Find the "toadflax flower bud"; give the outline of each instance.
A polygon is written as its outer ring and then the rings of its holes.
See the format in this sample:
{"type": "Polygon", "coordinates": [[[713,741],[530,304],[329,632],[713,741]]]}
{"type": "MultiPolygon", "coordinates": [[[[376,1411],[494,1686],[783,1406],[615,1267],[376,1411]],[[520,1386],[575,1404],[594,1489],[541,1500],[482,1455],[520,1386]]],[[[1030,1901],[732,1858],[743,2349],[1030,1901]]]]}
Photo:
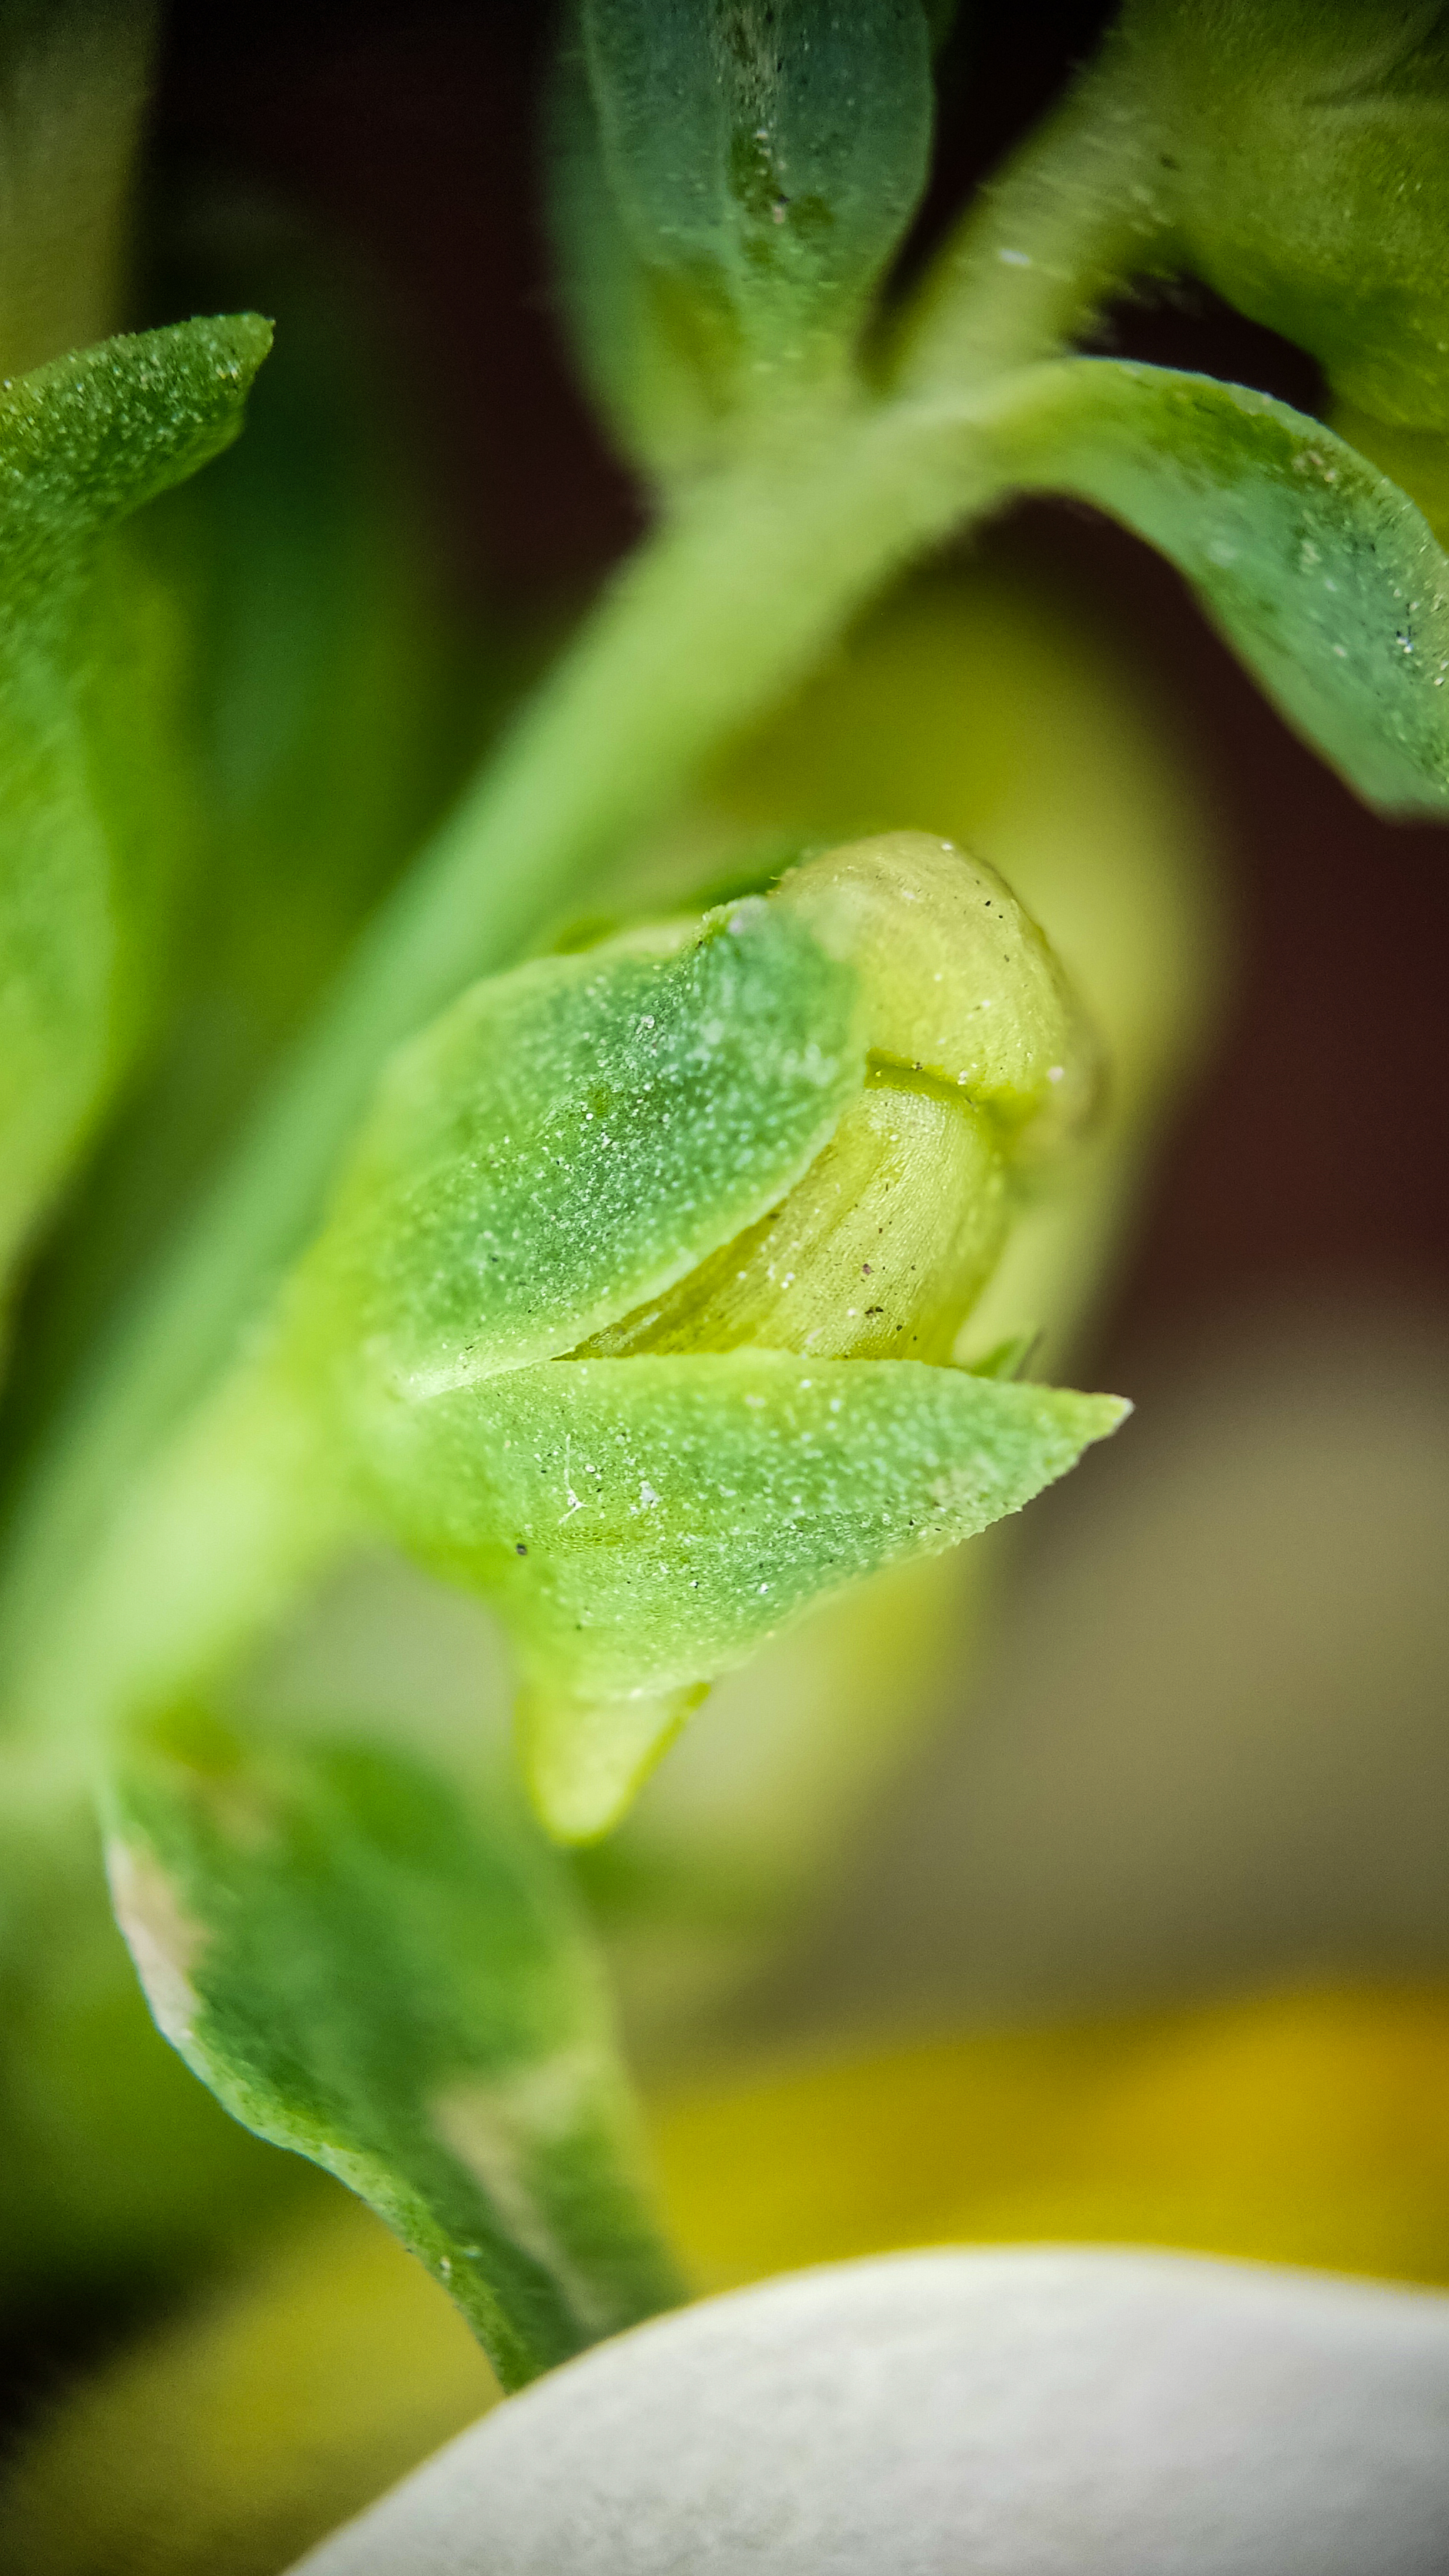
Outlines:
{"type": "Polygon", "coordinates": [[[902,832],[824,855],[797,869],[771,894],[534,962],[476,987],[395,1059],[326,1229],[296,1284],[291,1321],[328,1399],[365,1507],[422,1560],[496,1602],[525,1666],[524,1765],[544,1821],[566,1840],[607,1831],[707,1683],[812,1602],[885,1563],[957,1542],[1028,1500],[1122,1418],[1118,1399],[991,1381],[951,1364],[956,1337],[1001,1248],[1019,1171],[1072,1132],[1092,1099],[1091,1055],[1049,946],[992,870],[927,835],[902,832]]]}

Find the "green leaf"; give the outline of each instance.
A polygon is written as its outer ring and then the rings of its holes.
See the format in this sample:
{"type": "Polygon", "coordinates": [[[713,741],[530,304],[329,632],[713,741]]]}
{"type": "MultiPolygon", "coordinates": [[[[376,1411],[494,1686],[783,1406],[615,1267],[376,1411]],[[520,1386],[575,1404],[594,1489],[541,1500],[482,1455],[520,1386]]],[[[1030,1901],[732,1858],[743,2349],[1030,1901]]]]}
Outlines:
{"type": "Polygon", "coordinates": [[[559,1869],[533,1831],[503,1806],[472,1807],[449,1781],[390,1751],[238,1737],[190,1711],[134,1737],[121,1759],[111,1797],[110,1863],[118,1913],[160,2027],[244,2125],[330,2170],[375,2207],[463,2308],[505,2387],[515,2387],[590,2343],[676,2301],[681,2288],[647,2214],[632,2107],[615,2057],[599,1974],[559,1869]]]}
{"type": "Polygon", "coordinates": [[[1267,396],[1204,377],[1118,361],[1082,359],[1043,369],[1022,380],[1002,434],[1010,469],[1023,485],[1076,494],[1123,521],[1172,560],[1192,583],[1208,613],[1284,715],[1364,798],[1391,811],[1441,813],[1449,801],[1449,566],[1418,508],[1326,427],[1267,396]]]}
{"type": "Polygon", "coordinates": [[[1122,31],[1137,57],[1145,108],[1160,138],[1155,181],[1184,262],[1243,312],[1292,338],[1319,357],[1341,397],[1404,427],[1449,428],[1449,13],[1439,0],[1129,0],[1122,31]]]}
{"type": "Polygon", "coordinates": [[[738,1662],[800,1612],[880,1567],[952,1546],[1021,1507],[1118,1425],[1127,1409],[1118,1398],[1009,1383],[908,1361],[804,1361],[784,1354],[740,1349],[728,1354],[549,1363],[358,1419],[359,1464],[380,1509],[409,1547],[446,1576],[492,1598],[517,1635],[540,1698],[609,1709],[603,1742],[590,1725],[588,1797],[569,1781],[573,1750],[554,1727],[531,1769],[548,1822],[573,1838],[610,1826],[702,1684],[738,1662]]]}
{"type": "Polygon", "coordinates": [[[45,1292],[26,1301],[10,1386],[12,1440],[23,1448],[39,1439],[78,1362],[126,1301],[248,1104],[254,1102],[380,890],[449,804],[488,718],[519,679],[500,638],[485,659],[435,598],[422,459],[404,456],[390,430],[388,376],[348,266],[292,233],[259,244],[254,209],[238,203],[221,227],[208,196],[204,267],[167,275],[166,295],[181,309],[249,286],[278,316],[277,343],[248,400],[245,435],[221,459],[146,510],[88,623],[122,649],[107,656],[106,733],[126,758],[113,809],[136,824],[120,860],[134,977],[137,1067],[47,1242],[45,1292]],[[178,739],[190,753],[183,828],[161,829],[178,739]],[[157,634],[150,648],[132,632],[143,596],[157,634]],[[140,584],[138,556],[161,577],[140,584]]]}
{"type": "Polygon", "coordinates": [[[13,381],[0,392],[0,547],[7,607],[33,631],[58,623],[70,603],[69,585],[100,533],[219,454],[239,434],[247,391],[270,346],[270,325],[254,314],[199,320],[108,342],[13,381]]]}
{"type": "Polygon", "coordinates": [[[548,205],[558,284],[584,380],[623,454],[666,479],[708,456],[716,442],[716,408],[698,365],[692,341],[665,283],[639,255],[620,214],[604,161],[598,120],[581,41],[561,46],[549,94],[548,205]]]}
{"type": "MultiPolygon", "coordinates": [[[[602,163],[624,232],[647,279],[655,332],[673,342],[721,412],[777,400],[780,379],[803,382],[836,366],[858,330],[870,295],[913,212],[927,175],[932,117],[930,34],[920,0],[772,0],[582,0],[580,20],[597,116],[602,163]]],[[[602,244],[600,307],[611,301],[602,265],[618,269],[613,244],[602,244]]]]}
{"type": "Polygon", "coordinates": [[[194,471],[238,433],[246,389],[267,347],[267,325],[248,315],[123,339],[44,368],[0,390],[0,990],[0,1273],[55,1185],[123,1057],[137,1016],[136,988],[155,940],[160,847],[177,832],[175,759],[158,703],[171,694],[176,648],[163,605],[135,566],[99,552],[107,532],[152,496],[194,471]]]}
{"type": "Polygon", "coordinates": [[[693,924],[673,925],[579,955],[548,958],[477,986],[393,1061],[328,1228],[306,1274],[329,1343],[363,1341],[366,1369],[416,1396],[565,1351],[679,1277],[761,1214],[804,1172],[865,1076],[855,972],[829,958],[805,926],[756,899],[693,924]]]}

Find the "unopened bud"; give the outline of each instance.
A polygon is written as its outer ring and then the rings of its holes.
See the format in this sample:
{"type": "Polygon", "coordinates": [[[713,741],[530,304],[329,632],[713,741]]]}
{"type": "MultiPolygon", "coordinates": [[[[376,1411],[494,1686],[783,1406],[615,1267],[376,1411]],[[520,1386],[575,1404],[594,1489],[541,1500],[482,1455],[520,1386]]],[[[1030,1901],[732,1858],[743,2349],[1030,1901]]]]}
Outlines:
{"type": "Polygon", "coordinates": [[[826,855],[791,874],[771,901],[810,926],[823,948],[860,975],[866,1048],[866,1084],[805,1176],[779,1204],[670,1291],[598,1335],[586,1346],[592,1355],[759,1347],[817,1355],[948,1360],[959,1328],[994,1267],[1009,1224],[1008,1168],[1028,1138],[1036,1151],[1080,1121],[1092,1097],[1092,1055],[1048,944],[994,872],[926,834],[896,833],[826,855]]]}
{"type": "Polygon", "coordinates": [[[955,1338],[1001,1249],[1018,1162],[1060,1140],[1091,1100],[1090,1053],[1048,945],[992,871],[923,834],[895,834],[826,855],[793,872],[774,895],[524,967],[477,988],[397,1059],[332,1221],[299,1281],[294,1323],[331,1351],[335,1410],[370,1506],[416,1555],[498,1603],[525,1663],[526,1768],[545,1820],[568,1839],[606,1831],[709,1681],[814,1601],[887,1562],[954,1543],[1027,1500],[1121,1418],[1116,1400],[991,1381],[950,1365],[955,1338]]]}

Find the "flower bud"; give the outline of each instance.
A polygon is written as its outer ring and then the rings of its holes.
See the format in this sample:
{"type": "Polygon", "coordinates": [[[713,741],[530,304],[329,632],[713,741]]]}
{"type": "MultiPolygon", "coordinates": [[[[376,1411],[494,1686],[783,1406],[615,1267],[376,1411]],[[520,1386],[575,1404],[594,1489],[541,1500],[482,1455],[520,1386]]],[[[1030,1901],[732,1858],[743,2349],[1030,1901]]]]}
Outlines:
{"type": "Polygon", "coordinates": [[[328,1363],[334,1411],[370,1509],[426,1563],[494,1600],[516,1637],[528,1679],[526,1767],[545,1821],[568,1839],[606,1830],[707,1683],[813,1601],[887,1562],[951,1544],[1022,1504],[1121,1418],[1116,1400],[994,1382],[949,1365],[956,1335],[1001,1249],[1017,1170],[1079,1122],[1091,1099],[1090,1057],[1051,951],[993,871],[923,834],[899,833],[826,855],[790,874],[775,894],[531,964],[476,988],[395,1060],[334,1214],[298,1283],[292,1325],[328,1363]]]}
{"type": "Polygon", "coordinates": [[[1049,947],[993,871],[923,834],[897,833],[815,860],[788,877],[773,899],[781,910],[809,923],[826,952],[857,966],[865,992],[866,1086],[840,1117],[829,1142],[786,1198],[672,1290],[592,1340],[590,1354],[759,1347],[826,1356],[948,1360],[958,1330],[995,1265],[1009,1222],[1007,1170],[1028,1135],[1036,1147],[1081,1120],[1093,1089],[1092,1057],[1049,947]]]}

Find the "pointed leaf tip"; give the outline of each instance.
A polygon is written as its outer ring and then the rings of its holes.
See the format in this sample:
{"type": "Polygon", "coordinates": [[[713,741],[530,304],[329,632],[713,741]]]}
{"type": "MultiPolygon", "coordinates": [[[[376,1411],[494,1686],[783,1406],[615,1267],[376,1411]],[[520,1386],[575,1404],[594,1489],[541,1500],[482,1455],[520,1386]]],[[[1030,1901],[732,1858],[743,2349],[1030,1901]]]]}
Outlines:
{"type": "Polygon", "coordinates": [[[519,1640],[532,1685],[524,1713],[524,1765],[536,1807],[557,1840],[589,1841],[612,1829],[703,1688],[802,1613],[882,1567],[950,1547],[1020,1509],[1118,1427],[1130,1408],[1121,1397],[981,1378],[963,1370],[908,1361],[816,1360],[745,1348],[729,1353],[572,1360],[519,1368],[375,1414],[368,1461],[399,1537],[446,1576],[493,1599],[519,1640]]]}
{"type": "Polygon", "coordinates": [[[30,591],[51,589],[57,569],[78,561],[102,530],[189,476],[231,444],[242,426],[246,397],[271,344],[272,326],[262,315],[244,314],[201,318],[142,334],[121,336],[67,356],[0,386],[0,548],[4,561],[7,605],[21,607],[30,591]]]}

